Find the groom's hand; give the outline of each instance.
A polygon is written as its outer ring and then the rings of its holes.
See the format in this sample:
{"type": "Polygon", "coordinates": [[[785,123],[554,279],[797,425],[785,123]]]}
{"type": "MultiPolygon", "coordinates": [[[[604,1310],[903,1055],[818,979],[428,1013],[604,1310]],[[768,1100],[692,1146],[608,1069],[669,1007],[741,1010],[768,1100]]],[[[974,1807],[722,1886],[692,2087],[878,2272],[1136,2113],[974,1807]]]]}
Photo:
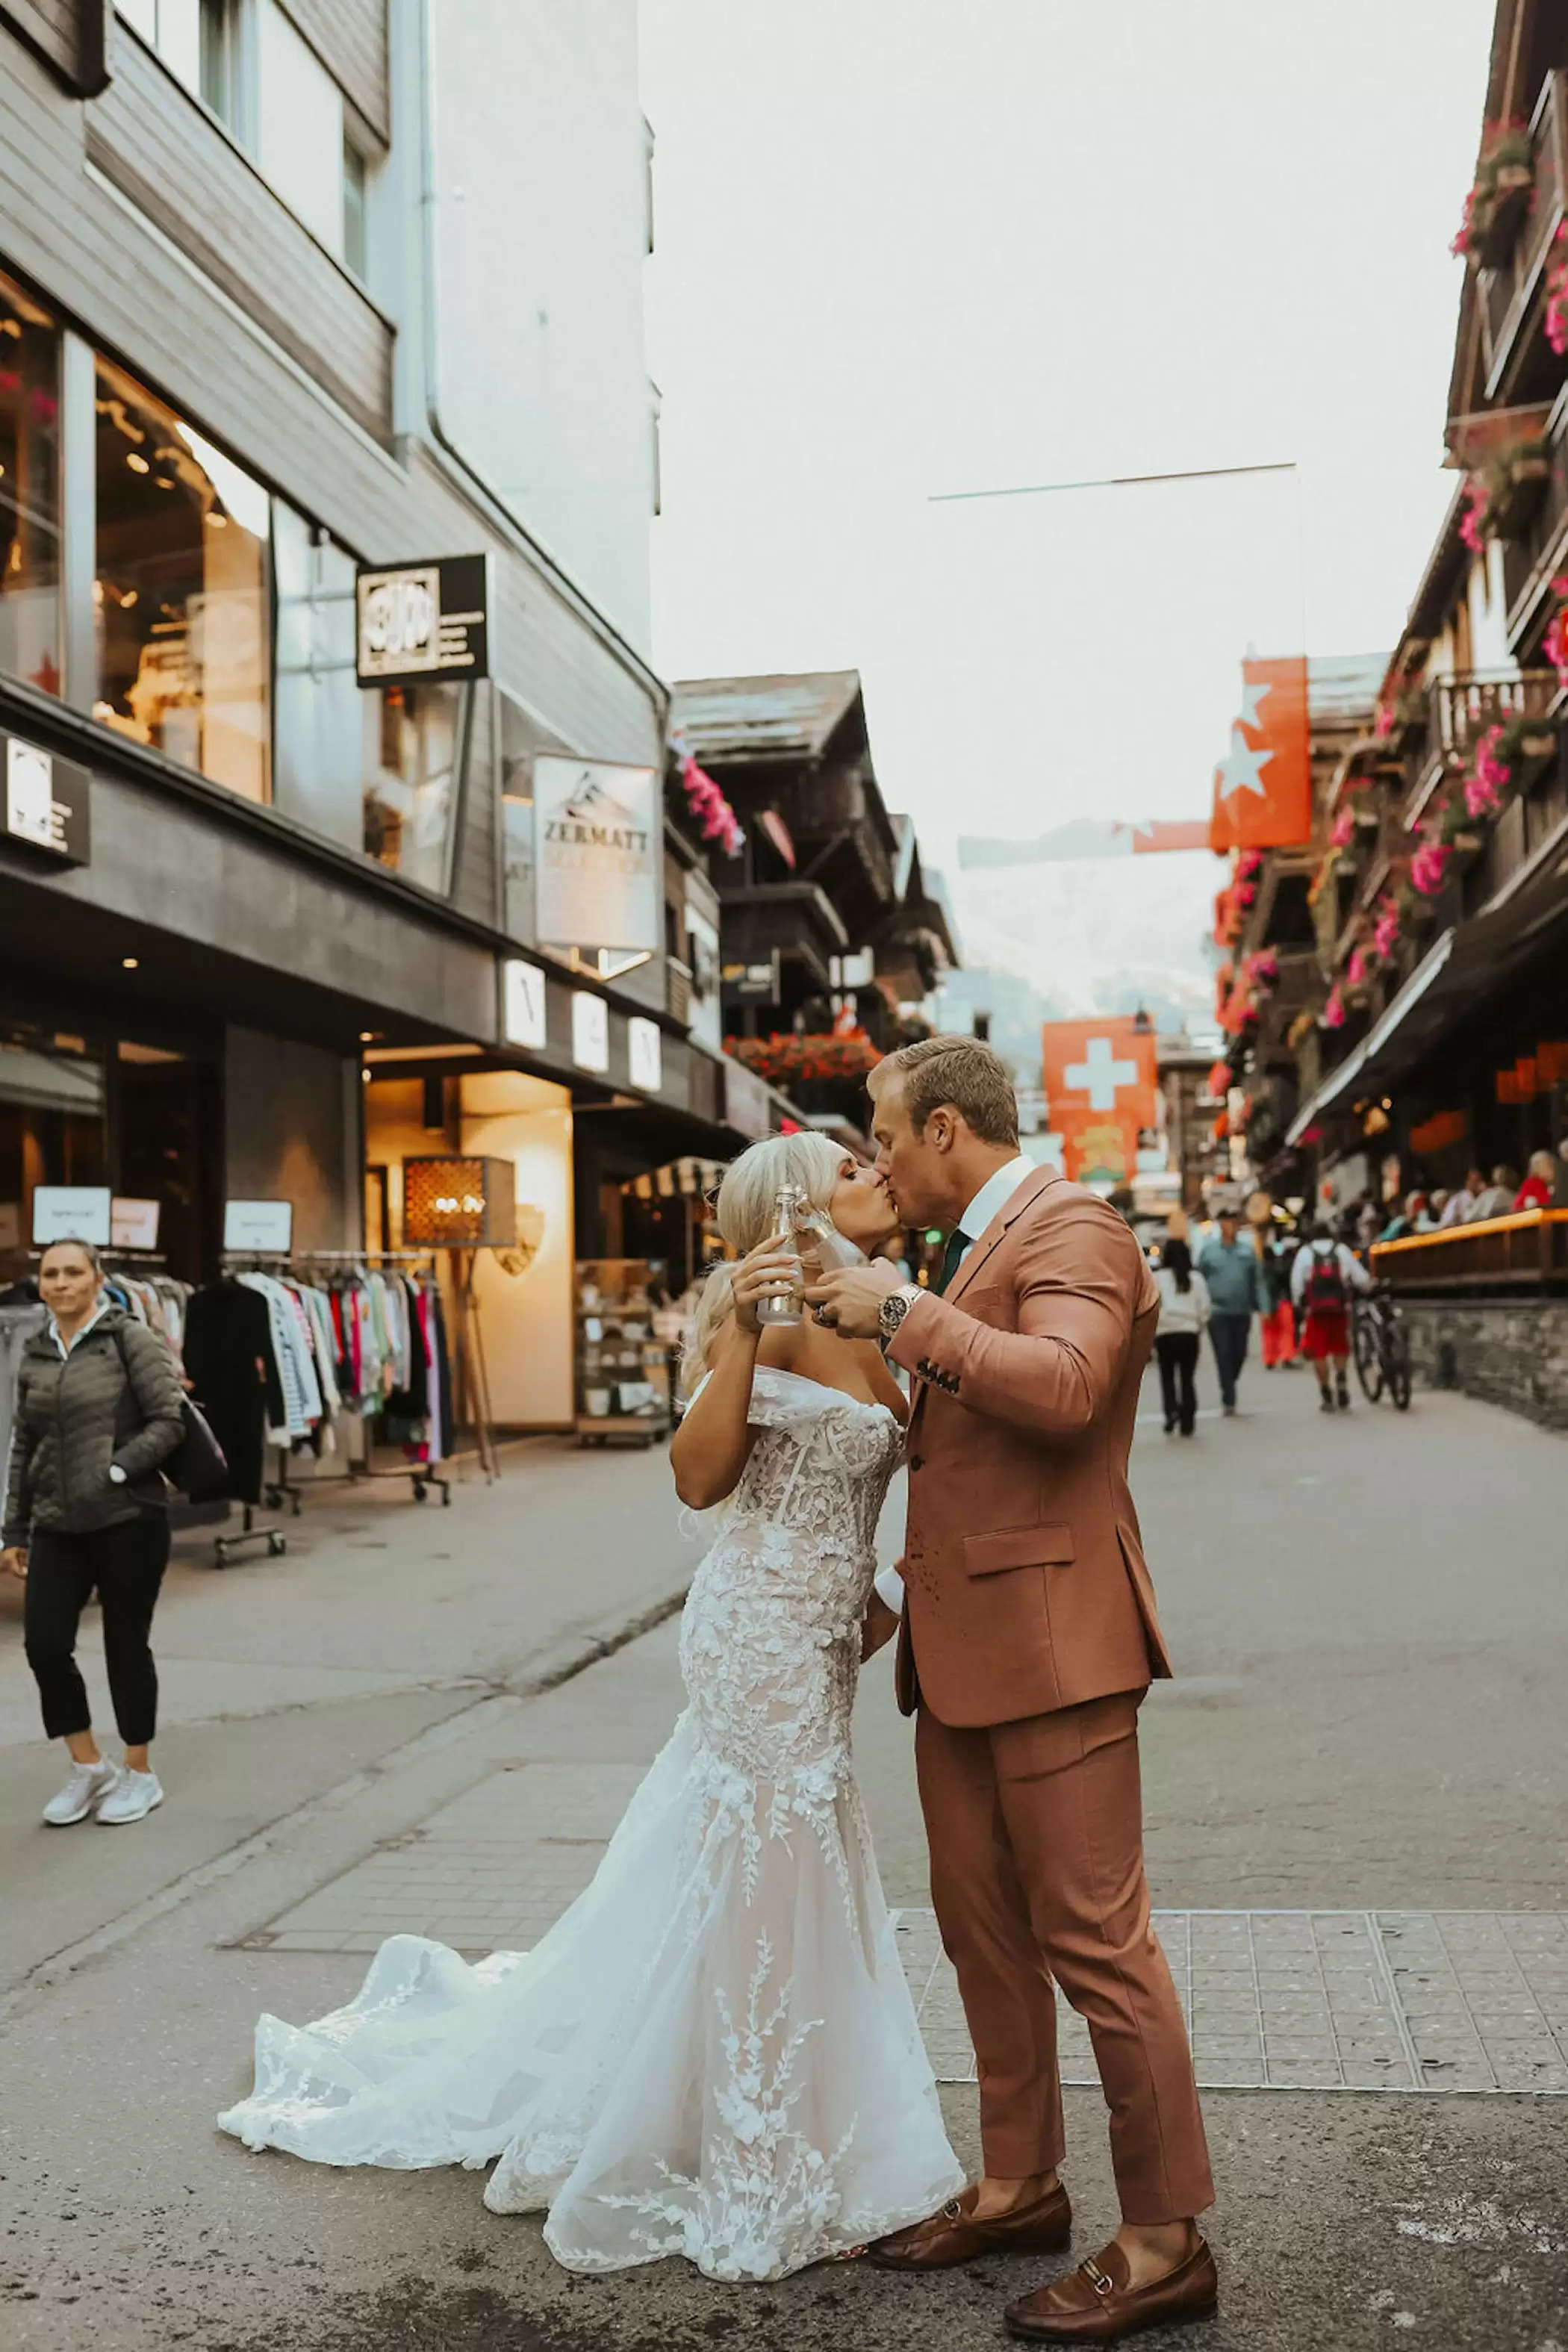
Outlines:
{"type": "Polygon", "coordinates": [[[889,1261],[879,1259],[866,1265],[829,1272],[807,1286],[805,1298],[816,1309],[818,1322],[849,1339],[877,1339],[879,1335],[879,1310],[886,1297],[904,1286],[905,1277],[889,1261]]]}

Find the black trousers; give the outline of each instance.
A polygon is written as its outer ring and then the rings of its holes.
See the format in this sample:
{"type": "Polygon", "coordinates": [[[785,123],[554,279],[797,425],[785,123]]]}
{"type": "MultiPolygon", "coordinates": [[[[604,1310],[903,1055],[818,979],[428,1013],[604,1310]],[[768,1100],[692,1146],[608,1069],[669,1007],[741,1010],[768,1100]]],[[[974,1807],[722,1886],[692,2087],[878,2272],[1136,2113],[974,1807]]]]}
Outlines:
{"type": "Polygon", "coordinates": [[[1196,1332],[1177,1332],[1156,1335],[1155,1345],[1166,1427],[1179,1424],[1184,1433],[1191,1433],[1195,1424],[1196,1407],[1194,1376],[1199,1352],[1199,1339],[1196,1332]]]}
{"type": "Polygon", "coordinates": [[[24,1620],[26,1653],[38,1686],[45,1732],[59,1738],[90,1728],[90,1703],[74,1654],[80,1614],[95,1585],[100,1597],[107,1675],[118,1729],[127,1746],[145,1745],[154,1737],[158,1679],[149,1641],[151,1624],[171,1545],[167,1512],[155,1508],[104,1528],[79,1534],[39,1528],[29,1539],[24,1620]]]}
{"type": "Polygon", "coordinates": [[[1215,1312],[1211,1315],[1209,1326],[1210,1338],[1220,1381],[1222,1403],[1231,1407],[1236,1402],[1237,1379],[1247,1354],[1251,1324],[1250,1316],[1215,1312]]]}

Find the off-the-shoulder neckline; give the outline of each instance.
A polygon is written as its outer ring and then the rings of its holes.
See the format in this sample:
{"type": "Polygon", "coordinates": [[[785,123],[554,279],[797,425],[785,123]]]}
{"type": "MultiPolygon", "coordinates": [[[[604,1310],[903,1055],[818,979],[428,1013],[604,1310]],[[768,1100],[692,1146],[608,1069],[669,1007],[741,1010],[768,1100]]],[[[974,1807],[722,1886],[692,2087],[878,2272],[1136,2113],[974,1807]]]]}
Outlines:
{"type": "Polygon", "coordinates": [[[846,1404],[861,1410],[885,1413],[900,1426],[900,1418],[890,1406],[879,1401],[861,1399],[837,1386],[781,1367],[758,1365],[753,1374],[753,1382],[759,1378],[791,1381],[808,1386],[826,1396],[838,1398],[846,1404]]]}

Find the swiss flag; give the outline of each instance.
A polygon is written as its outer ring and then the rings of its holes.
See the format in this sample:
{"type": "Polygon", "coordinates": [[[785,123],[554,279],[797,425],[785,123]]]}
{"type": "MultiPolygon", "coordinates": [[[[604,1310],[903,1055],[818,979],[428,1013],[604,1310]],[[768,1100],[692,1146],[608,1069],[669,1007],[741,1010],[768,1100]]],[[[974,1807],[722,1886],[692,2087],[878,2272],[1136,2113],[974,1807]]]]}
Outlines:
{"type": "Polygon", "coordinates": [[[1303,845],[1310,840],[1312,814],[1307,659],[1304,656],[1270,660],[1244,661],[1242,709],[1232,723],[1228,753],[1215,771],[1208,845],[1218,854],[1235,849],[1303,845]]]}
{"type": "Polygon", "coordinates": [[[1045,1024],[1042,1031],[1043,1085],[1048,1100],[1051,1129],[1066,1133],[1068,1117],[1092,1113],[1103,1119],[1124,1118],[1134,1129],[1156,1125],[1156,1040],[1152,1027],[1139,1027],[1131,1015],[1045,1024]]]}

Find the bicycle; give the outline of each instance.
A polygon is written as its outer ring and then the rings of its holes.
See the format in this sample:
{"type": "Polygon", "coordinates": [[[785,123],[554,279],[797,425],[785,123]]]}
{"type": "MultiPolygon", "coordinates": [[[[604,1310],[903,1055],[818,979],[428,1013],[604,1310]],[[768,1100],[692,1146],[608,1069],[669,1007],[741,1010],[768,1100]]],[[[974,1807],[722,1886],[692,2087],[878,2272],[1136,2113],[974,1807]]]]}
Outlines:
{"type": "Polygon", "coordinates": [[[1352,1349],[1359,1383],[1369,1403],[1376,1404],[1386,1391],[1397,1411],[1408,1410],[1413,1391],[1408,1333],[1403,1311],[1386,1286],[1379,1284],[1370,1294],[1358,1295],[1352,1307],[1352,1349]]]}

